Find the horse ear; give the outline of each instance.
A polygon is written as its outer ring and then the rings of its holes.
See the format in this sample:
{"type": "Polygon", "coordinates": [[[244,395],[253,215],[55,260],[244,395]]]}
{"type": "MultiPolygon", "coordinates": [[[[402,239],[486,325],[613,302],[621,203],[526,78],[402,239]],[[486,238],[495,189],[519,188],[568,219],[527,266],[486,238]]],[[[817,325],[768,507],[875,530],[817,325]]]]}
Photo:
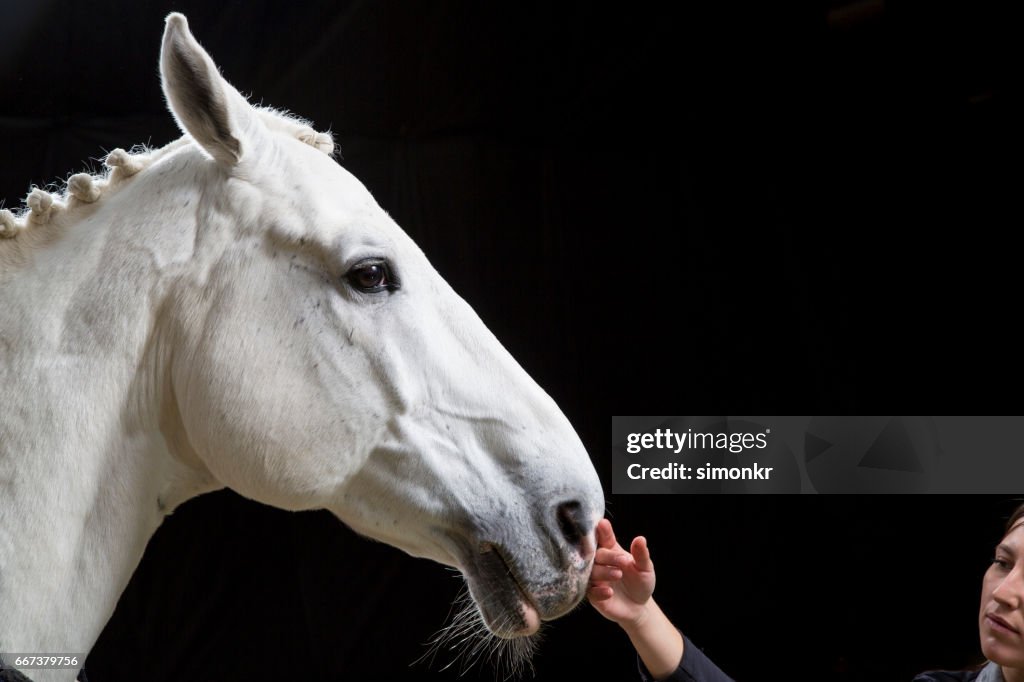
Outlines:
{"type": "Polygon", "coordinates": [[[221,77],[214,62],[191,34],[185,17],[177,12],[167,16],[162,45],[160,63],[163,90],[171,112],[182,130],[189,135],[220,163],[234,166],[242,157],[246,131],[252,128],[254,118],[251,107],[242,95],[221,77]]]}

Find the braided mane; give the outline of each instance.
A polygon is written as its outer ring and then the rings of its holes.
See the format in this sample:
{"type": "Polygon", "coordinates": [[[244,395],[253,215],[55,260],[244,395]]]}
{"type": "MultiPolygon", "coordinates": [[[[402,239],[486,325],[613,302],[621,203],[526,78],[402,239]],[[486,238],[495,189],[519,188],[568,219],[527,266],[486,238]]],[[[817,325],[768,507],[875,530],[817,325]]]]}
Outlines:
{"type": "MultiPolygon", "coordinates": [[[[104,160],[105,170],[100,174],[79,173],[69,176],[61,191],[53,193],[34,186],[25,198],[23,207],[16,212],[0,208],[0,247],[7,240],[15,240],[20,234],[33,228],[51,223],[56,216],[72,212],[76,209],[101,201],[105,193],[142,171],[159,159],[193,141],[186,135],[158,149],[137,146],[130,152],[118,148],[109,153],[104,160]]],[[[267,127],[286,134],[329,155],[333,155],[335,146],[330,132],[318,132],[306,121],[289,113],[266,107],[254,108],[267,127]]]]}

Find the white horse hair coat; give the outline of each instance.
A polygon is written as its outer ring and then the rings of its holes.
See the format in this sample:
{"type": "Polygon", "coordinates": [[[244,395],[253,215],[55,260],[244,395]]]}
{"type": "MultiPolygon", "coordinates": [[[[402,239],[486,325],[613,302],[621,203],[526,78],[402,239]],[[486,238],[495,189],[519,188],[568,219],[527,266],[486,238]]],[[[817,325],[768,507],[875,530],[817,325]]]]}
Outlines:
{"type": "MultiPolygon", "coordinates": [[[[580,440],[558,407],[527,375],[357,180],[332,160],[333,140],[297,118],[252,106],[224,80],[179,13],[167,18],[160,60],[165,97],[185,136],[161,149],[110,153],[105,176],[74,175],[61,195],[33,189],[20,215],[0,210],[0,652],[89,652],[158,526],[181,502],[224,486],[252,499],[288,510],[326,508],[358,532],[462,571],[482,623],[498,640],[524,642],[547,620],[562,616],[582,599],[595,549],[594,528],[605,507],[599,480],[580,440]]],[[[32,670],[35,681],[73,680],[77,671],[32,670]]]]}

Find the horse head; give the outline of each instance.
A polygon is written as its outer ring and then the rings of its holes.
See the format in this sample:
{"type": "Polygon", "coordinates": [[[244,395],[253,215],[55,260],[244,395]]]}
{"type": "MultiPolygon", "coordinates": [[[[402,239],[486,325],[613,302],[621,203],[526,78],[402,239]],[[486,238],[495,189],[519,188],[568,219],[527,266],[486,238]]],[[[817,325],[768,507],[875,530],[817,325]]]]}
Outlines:
{"type": "Polygon", "coordinates": [[[167,19],[160,64],[166,100],[181,128],[197,145],[192,158],[174,170],[202,175],[202,201],[181,200],[177,210],[197,222],[195,253],[176,279],[163,312],[173,407],[163,419],[172,448],[208,471],[216,481],[248,497],[283,509],[327,508],[357,532],[462,571],[486,628],[502,639],[534,634],[542,622],[565,614],[582,599],[595,549],[594,530],[605,506],[600,483],[581,441],[557,405],[526,373],[357,179],[332,159],[333,141],[297,119],[254,107],[221,77],[215,64],[190,33],[184,16],[173,14],[167,19]]]}

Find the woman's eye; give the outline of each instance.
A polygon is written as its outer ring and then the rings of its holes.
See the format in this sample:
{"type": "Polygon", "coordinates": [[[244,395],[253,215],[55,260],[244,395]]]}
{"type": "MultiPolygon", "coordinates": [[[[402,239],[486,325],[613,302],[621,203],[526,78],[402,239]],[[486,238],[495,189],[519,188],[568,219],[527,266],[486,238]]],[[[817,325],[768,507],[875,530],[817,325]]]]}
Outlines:
{"type": "Polygon", "coordinates": [[[398,288],[397,283],[391,275],[386,262],[381,260],[359,262],[347,274],[348,281],[357,289],[366,293],[376,293],[386,289],[391,290],[398,288]]]}
{"type": "Polygon", "coordinates": [[[1009,565],[1008,561],[1002,558],[998,557],[994,557],[991,563],[996,566],[1002,569],[1006,569],[1009,565]]]}

